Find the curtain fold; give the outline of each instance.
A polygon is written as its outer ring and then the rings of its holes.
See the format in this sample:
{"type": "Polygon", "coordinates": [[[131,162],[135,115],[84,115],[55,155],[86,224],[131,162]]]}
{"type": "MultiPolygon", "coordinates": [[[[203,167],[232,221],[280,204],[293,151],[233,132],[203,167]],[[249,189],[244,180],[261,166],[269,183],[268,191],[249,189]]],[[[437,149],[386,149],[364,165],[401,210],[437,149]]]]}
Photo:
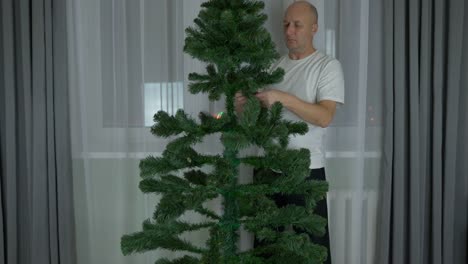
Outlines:
{"type": "Polygon", "coordinates": [[[67,55],[66,8],[64,1],[48,0],[41,1],[11,0],[2,0],[0,6],[1,17],[0,62],[1,142],[1,172],[0,176],[1,210],[1,221],[0,256],[3,263],[76,263],[74,227],[69,119],[68,112],[67,55]]]}
{"type": "Polygon", "coordinates": [[[411,1],[396,0],[384,2],[385,95],[384,109],[385,117],[384,131],[382,203],[381,207],[378,252],[378,263],[466,263],[467,224],[466,217],[468,203],[466,187],[467,182],[466,157],[466,95],[466,81],[462,80],[468,71],[466,60],[468,43],[466,42],[467,20],[466,3],[462,0],[453,0],[411,1]]]}

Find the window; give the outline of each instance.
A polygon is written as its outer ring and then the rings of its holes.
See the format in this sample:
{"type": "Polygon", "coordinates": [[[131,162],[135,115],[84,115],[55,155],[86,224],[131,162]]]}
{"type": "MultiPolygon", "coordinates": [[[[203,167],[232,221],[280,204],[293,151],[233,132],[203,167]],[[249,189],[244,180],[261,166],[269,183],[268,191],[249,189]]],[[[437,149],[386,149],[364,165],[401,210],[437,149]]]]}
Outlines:
{"type": "Polygon", "coordinates": [[[177,111],[179,109],[183,108],[183,82],[174,82],[170,83],[144,83],[144,114],[145,118],[144,121],[146,127],[152,126],[154,122],[153,119],[154,114],[161,110],[166,112],[171,115],[174,115],[177,111]]]}
{"type": "Polygon", "coordinates": [[[173,0],[153,1],[101,0],[100,5],[100,22],[98,39],[100,44],[100,71],[102,98],[102,127],[109,128],[143,127],[152,125],[152,117],[157,111],[163,110],[173,114],[178,108],[183,108],[184,62],[183,54],[184,30],[183,2],[173,0]]]}

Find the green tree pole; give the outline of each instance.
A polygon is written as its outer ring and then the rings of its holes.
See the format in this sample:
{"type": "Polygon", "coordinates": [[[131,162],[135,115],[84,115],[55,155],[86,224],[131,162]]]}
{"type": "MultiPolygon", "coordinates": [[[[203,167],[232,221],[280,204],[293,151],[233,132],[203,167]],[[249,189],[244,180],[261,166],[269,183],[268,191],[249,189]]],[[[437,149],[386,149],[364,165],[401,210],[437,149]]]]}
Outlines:
{"type": "Polygon", "coordinates": [[[291,122],[281,118],[282,104],[276,103],[269,109],[262,107],[254,95],[258,89],[279,82],[285,73],[281,68],[270,73],[269,68],[278,56],[269,34],[263,26],[267,18],[262,12],[264,5],[262,1],[236,0],[211,0],[204,3],[193,27],[187,28],[184,51],[207,64],[206,73],[190,73],[190,93],[208,93],[210,100],[218,100],[224,95],[226,99],[226,113],[219,118],[201,112],[198,122],[180,109],[173,117],[161,111],[154,116],[155,125],[150,129],[153,134],[160,137],[179,136],[168,144],[161,157],[150,156],[140,162],[142,180],[139,187],[145,193],[162,194],[161,199],[152,218],[143,222],[143,231],[122,236],[121,247],[124,254],[160,249],[189,252],[184,257],[173,260],[160,259],[155,264],[230,263],[322,263],[326,257],[326,248],[311,243],[308,236],[298,230],[307,231],[317,235],[324,235],[326,220],[312,213],[317,201],[324,198],[328,187],[325,181],[304,181],[309,174],[310,154],[307,149],[287,149],[289,135],[307,133],[307,125],[302,122],[291,122]],[[195,151],[193,146],[201,142],[205,135],[220,133],[224,151],[219,155],[203,155],[195,151]],[[243,252],[238,250],[239,230],[241,226],[256,236],[263,244],[253,249],[243,252]],[[306,207],[291,205],[278,208],[271,197],[276,194],[303,195],[306,201],[306,207]],[[181,233],[208,229],[210,236],[204,247],[198,247],[180,238],[181,233]],[[255,168],[258,172],[252,184],[238,184],[239,167],[241,163],[255,168]],[[242,92],[248,99],[242,115],[237,115],[233,106],[236,92],[242,92]],[[194,211],[206,217],[206,221],[199,223],[189,223],[180,220],[180,216],[188,211],[194,211]],[[219,215],[205,207],[203,203],[221,196],[223,200],[223,214],[219,215]],[[260,156],[240,156],[240,150],[256,145],[265,153],[260,156]]]}

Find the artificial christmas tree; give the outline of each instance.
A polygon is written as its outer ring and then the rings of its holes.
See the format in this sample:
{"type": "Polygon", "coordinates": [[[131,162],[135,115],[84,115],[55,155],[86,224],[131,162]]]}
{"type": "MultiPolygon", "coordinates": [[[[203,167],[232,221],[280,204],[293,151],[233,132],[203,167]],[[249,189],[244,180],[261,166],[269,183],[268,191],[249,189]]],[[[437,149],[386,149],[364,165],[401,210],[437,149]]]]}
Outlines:
{"type": "Polygon", "coordinates": [[[204,3],[193,28],[187,28],[184,51],[207,64],[206,73],[193,73],[189,75],[191,93],[208,92],[210,100],[218,100],[225,95],[226,112],[216,117],[201,112],[198,122],[180,109],[174,117],[159,111],[154,117],[155,124],[150,131],[155,135],[162,137],[179,136],[165,147],[162,157],[148,157],[140,162],[142,180],[139,187],[143,192],[161,194],[161,199],[152,218],[144,222],[142,231],[122,237],[121,247],[124,254],[159,249],[189,252],[186,256],[175,260],[159,259],[156,264],[211,263],[322,263],[326,257],[326,249],[311,243],[304,231],[317,235],[324,234],[326,220],[312,213],[317,201],[324,198],[327,188],[326,182],[305,180],[309,173],[309,151],[305,149],[287,149],[289,135],[307,133],[307,124],[300,122],[291,122],[281,118],[282,104],[276,103],[269,109],[262,107],[254,95],[257,90],[280,81],[284,73],[281,69],[269,72],[270,65],[278,57],[269,34],[262,26],[267,18],[262,12],[264,5],[261,1],[235,0],[212,0],[204,3]],[[219,132],[224,151],[218,155],[203,155],[194,150],[194,145],[201,142],[205,136],[219,132]],[[253,249],[241,252],[237,249],[240,226],[254,234],[261,243],[253,249]],[[208,228],[210,236],[204,247],[198,247],[180,238],[181,233],[208,228]],[[305,201],[305,206],[290,205],[278,207],[271,197],[278,194],[303,196],[305,201]],[[257,171],[253,184],[238,184],[239,164],[253,167],[257,171]],[[186,211],[194,211],[206,217],[206,222],[190,223],[179,220],[186,211]],[[235,112],[234,102],[237,91],[249,98],[241,115],[235,112]],[[224,213],[218,214],[205,206],[206,202],[222,196],[224,213]],[[240,154],[242,149],[255,146],[262,150],[262,156],[244,156],[240,154]]]}

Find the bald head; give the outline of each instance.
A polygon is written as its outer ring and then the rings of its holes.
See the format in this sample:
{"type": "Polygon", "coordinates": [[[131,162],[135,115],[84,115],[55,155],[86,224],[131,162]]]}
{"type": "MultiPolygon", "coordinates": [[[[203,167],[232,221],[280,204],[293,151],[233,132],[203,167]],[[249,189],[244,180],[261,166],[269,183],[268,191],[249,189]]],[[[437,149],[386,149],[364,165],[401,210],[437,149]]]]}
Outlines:
{"type": "Polygon", "coordinates": [[[318,29],[316,8],[311,4],[306,1],[296,1],[289,6],[286,11],[283,20],[283,26],[286,45],[288,48],[290,57],[294,59],[299,59],[313,53],[316,50],[313,46],[313,39],[318,29]]]}
{"type": "Polygon", "coordinates": [[[312,4],[307,1],[295,1],[287,8],[286,12],[287,14],[288,10],[295,8],[301,9],[307,12],[308,16],[310,17],[312,25],[313,24],[318,24],[318,13],[316,7],[312,4]]]}

